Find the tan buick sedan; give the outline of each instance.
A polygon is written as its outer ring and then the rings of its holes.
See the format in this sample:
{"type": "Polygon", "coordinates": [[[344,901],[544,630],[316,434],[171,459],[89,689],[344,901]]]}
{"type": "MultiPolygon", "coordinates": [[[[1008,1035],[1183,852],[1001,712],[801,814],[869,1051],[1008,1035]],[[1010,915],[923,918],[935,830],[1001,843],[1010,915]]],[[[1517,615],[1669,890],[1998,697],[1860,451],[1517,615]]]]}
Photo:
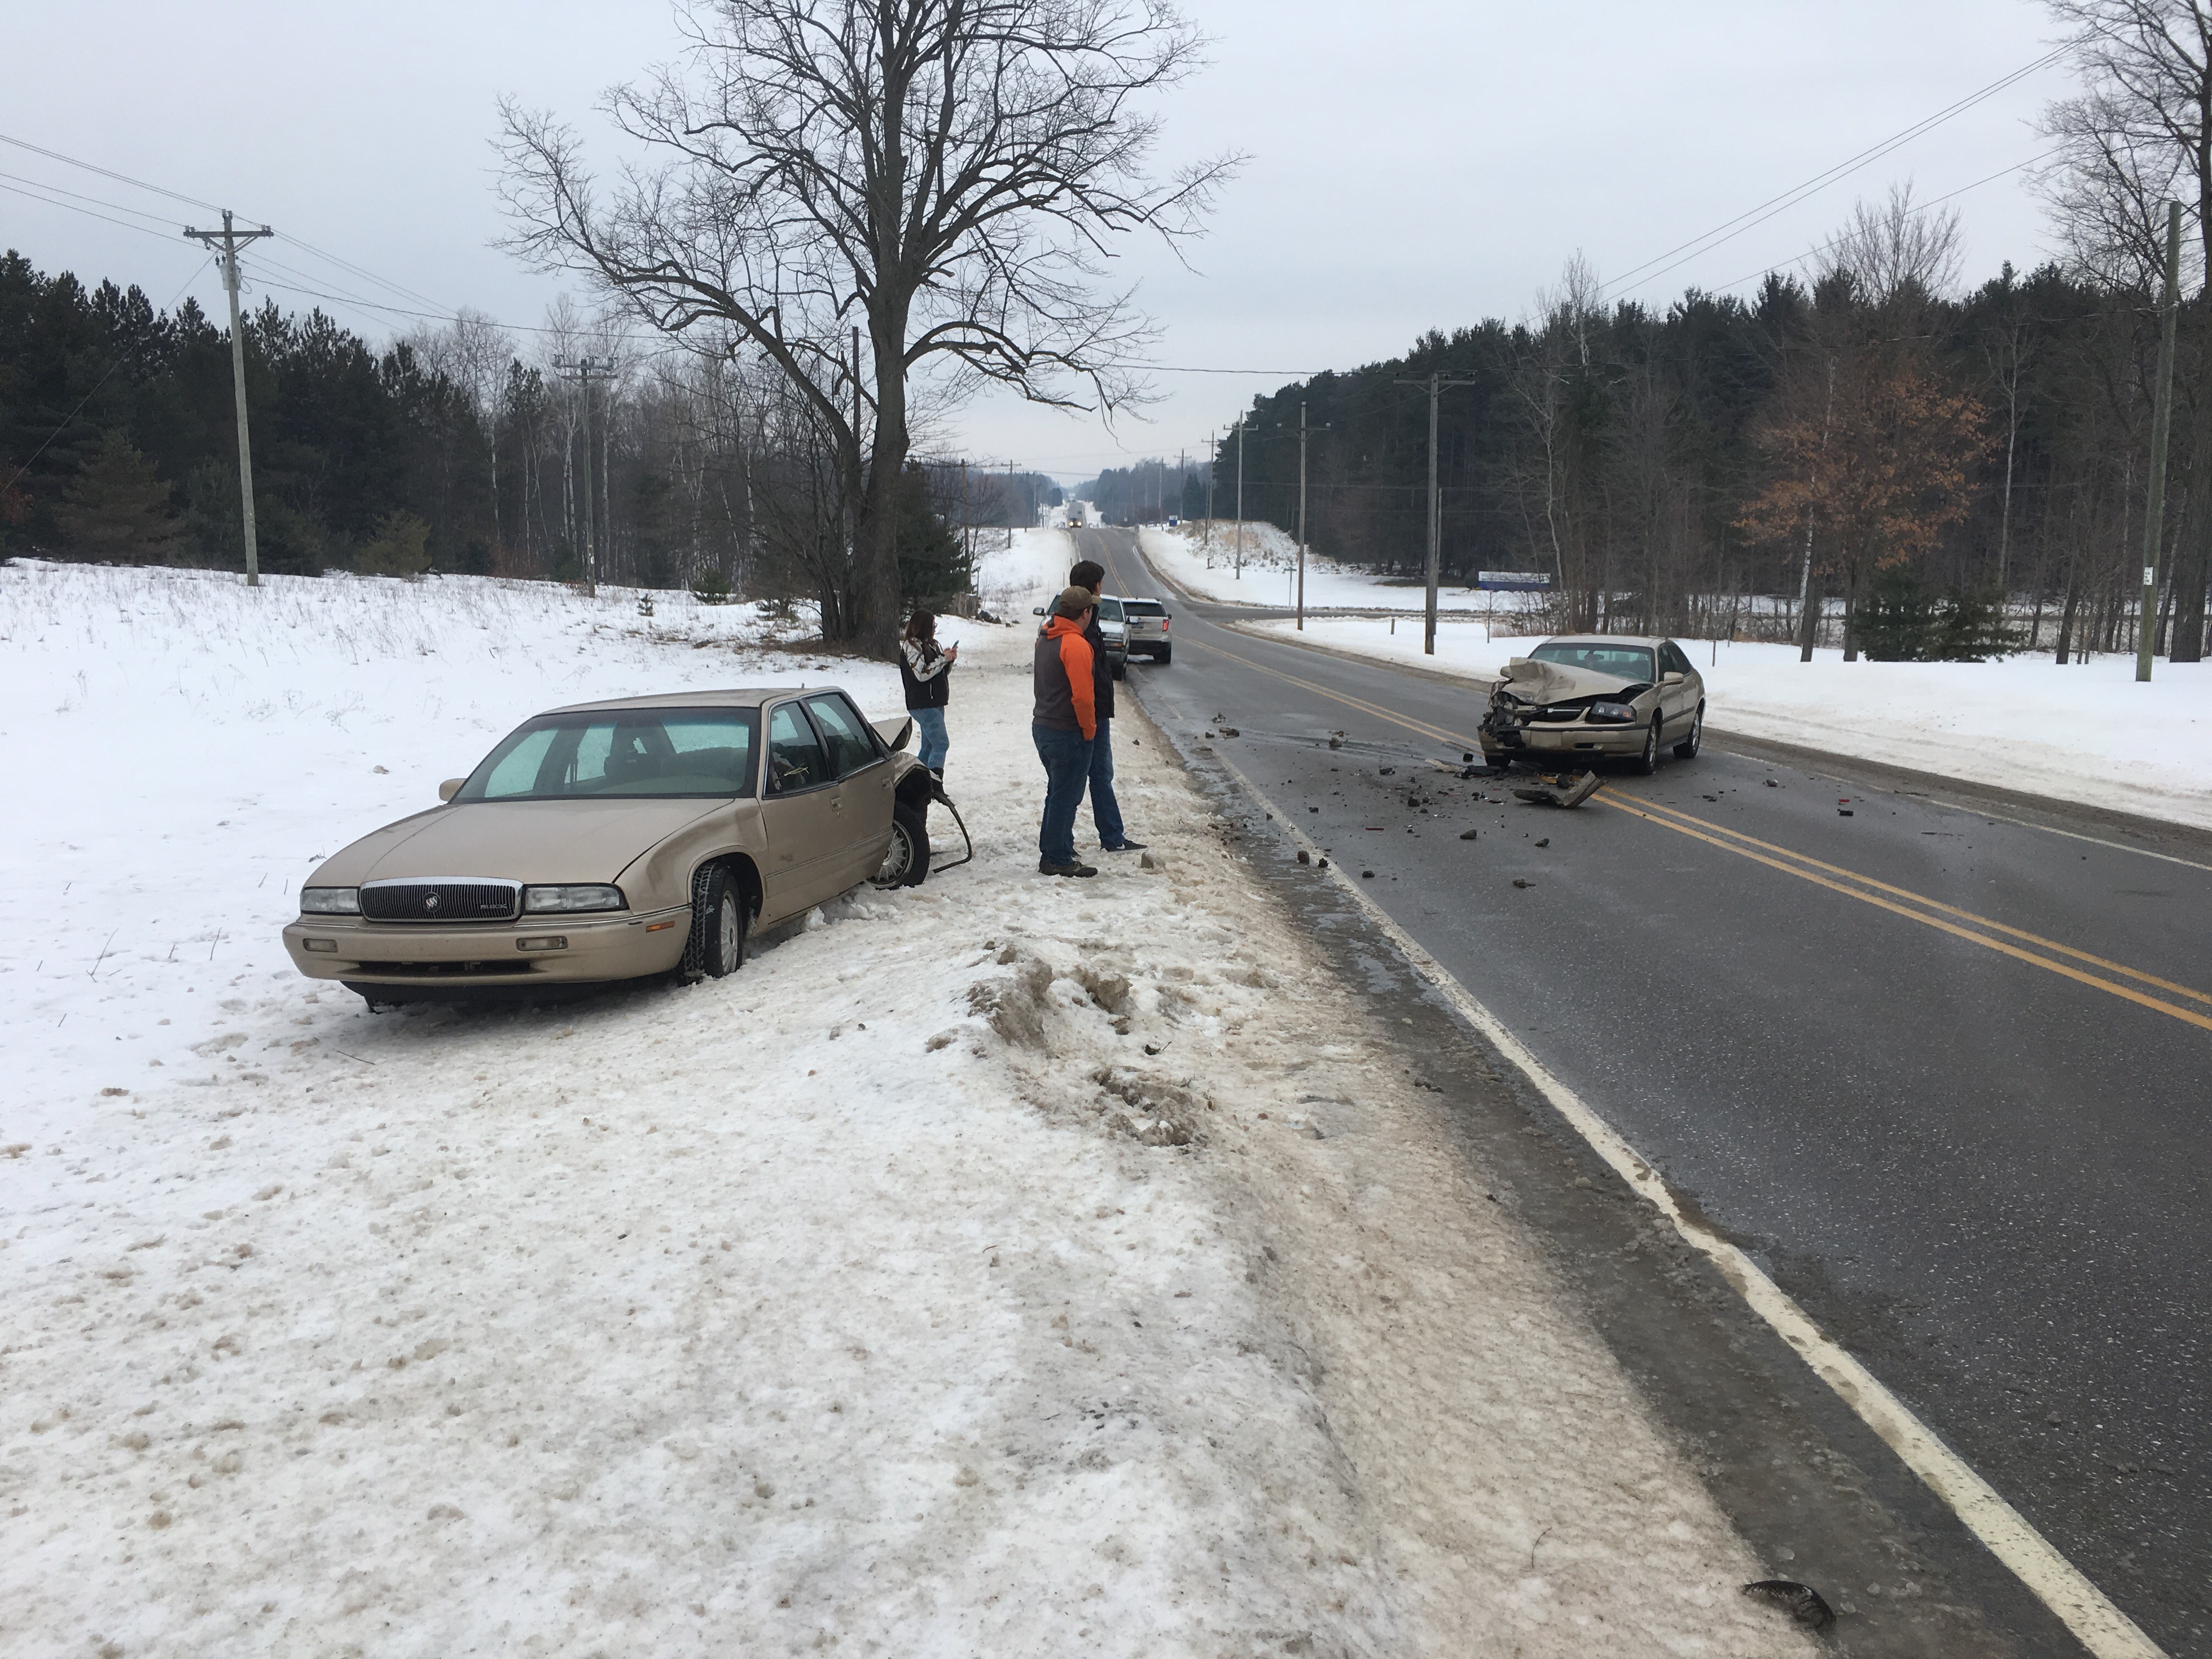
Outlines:
{"type": "Polygon", "coordinates": [[[1479,732],[1486,759],[1494,765],[1519,761],[1540,766],[1583,765],[1607,756],[1629,760],[1643,774],[1655,771],[1662,748],[1669,744],[1679,759],[1693,759],[1701,746],[1705,701],[1702,677],[1672,640],[1617,635],[1564,636],[1544,641],[1526,657],[1510,659],[1502,672],[1479,732]]]}
{"type": "Polygon", "coordinates": [[[301,891],[301,918],[283,930],[291,958],[306,975],[341,981],[374,1005],[568,988],[665,975],[723,976],[742,963],[749,934],[868,881],[884,887],[916,884],[928,874],[930,775],[904,748],[909,731],[903,717],[872,726],[843,690],[782,688],[690,693],[580,705],[537,715],[505,738],[469,776],[441,786],[444,805],[376,830],[321,864],[301,891]]]}

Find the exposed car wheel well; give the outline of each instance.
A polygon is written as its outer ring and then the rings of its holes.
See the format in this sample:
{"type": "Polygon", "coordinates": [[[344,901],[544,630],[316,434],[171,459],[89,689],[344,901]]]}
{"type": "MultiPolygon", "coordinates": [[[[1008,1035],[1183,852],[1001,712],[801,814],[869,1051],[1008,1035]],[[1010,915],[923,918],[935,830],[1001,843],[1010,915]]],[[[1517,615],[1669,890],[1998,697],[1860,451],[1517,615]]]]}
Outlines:
{"type": "Polygon", "coordinates": [[[697,893],[699,879],[706,870],[716,865],[726,866],[730,873],[730,879],[739,893],[749,921],[757,921],[760,916],[764,899],[764,888],[758,869],[748,855],[738,852],[704,860],[693,872],[693,892],[697,893]]]}
{"type": "Polygon", "coordinates": [[[896,786],[896,799],[899,803],[925,811],[930,801],[934,781],[927,769],[917,767],[908,771],[896,786]]]}

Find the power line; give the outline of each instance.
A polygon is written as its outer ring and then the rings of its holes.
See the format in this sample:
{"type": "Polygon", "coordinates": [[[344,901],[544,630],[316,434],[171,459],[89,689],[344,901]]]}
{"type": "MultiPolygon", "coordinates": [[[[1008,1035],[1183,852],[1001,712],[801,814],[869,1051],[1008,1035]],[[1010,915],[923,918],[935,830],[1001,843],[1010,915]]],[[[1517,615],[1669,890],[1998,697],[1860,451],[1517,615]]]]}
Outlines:
{"type": "Polygon", "coordinates": [[[1752,228],[1938,126],[2066,55],[2075,43],[2069,40],[1966,97],[1709,230],[1635,266],[1601,287],[1601,291],[1641,286],[1752,228]]]}
{"type": "Polygon", "coordinates": [[[212,211],[222,211],[215,204],[130,176],[5,134],[0,134],[0,142],[72,166],[102,175],[128,185],[212,211]]]}

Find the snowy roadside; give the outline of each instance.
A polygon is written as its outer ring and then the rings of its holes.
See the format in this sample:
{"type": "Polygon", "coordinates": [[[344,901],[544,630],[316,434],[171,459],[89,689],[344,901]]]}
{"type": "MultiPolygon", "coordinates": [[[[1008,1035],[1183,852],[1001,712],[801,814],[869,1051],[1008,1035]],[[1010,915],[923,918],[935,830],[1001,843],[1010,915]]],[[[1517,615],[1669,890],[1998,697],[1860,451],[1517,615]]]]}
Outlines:
{"type": "MultiPolygon", "coordinates": [[[[1156,733],[1133,711],[1116,744],[1126,803],[1158,867],[1113,860],[1095,882],[1035,876],[1036,764],[1026,738],[1028,629],[966,624],[948,775],[977,837],[978,860],[915,890],[846,899],[772,939],[731,979],[532,1012],[368,1015],[351,996],[264,970],[225,983],[222,1006],[171,1000],[162,979],[118,980],[71,1016],[112,1038],[169,1006],[206,1076],[164,1088],[67,1054],[0,1116],[10,1333],[0,1362],[0,1646],[107,1652],[677,1653],[828,1648],[902,1653],[1808,1653],[1812,1647],[1735,1587],[1761,1575],[1535,1251],[1482,1193],[1427,1095],[1236,854],[1156,733]]],[[[216,719],[230,790],[273,804],[300,793],[288,768],[331,728],[310,690],[331,665],[273,653],[254,684],[264,713],[216,719]]],[[[246,934],[255,868],[242,859],[193,871],[246,934]]],[[[635,672],[692,684],[686,644],[635,645],[635,672]]],[[[448,735],[396,672],[387,695],[399,731],[448,735]]],[[[311,798],[283,810],[345,835],[362,821],[311,798]]],[[[418,779],[390,774],[403,807],[453,763],[438,746],[418,779]]],[[[119,669],[96,637],[75,647],[93,683],[119,669]]],[[[1016,554],[1047,573],[1066,544],[1039,534],[1016,554]]],[[[33,1063],[43,1039],[17,1024],[10,1069],[33,1063]]],[[[109,785],[117,811],[143,805],[136,780],[109,785]]]]}
{"type": "MultiPolygon", "coordinates": [[[[2045,653],[1984,663],[1844,663],[1840,650],[1823,648],[1806,665],[1793,645],[1683,641],[1706,682],[1710,719],[1718,742],[1732,732],[2208,829],[2212,823],[2212,665],[2158,665],[2151,685],[2136,684],[2134,657],[2106,655],[2061,669],[2045,653]]],[[[1510,657],[1524,654],[1544,636],[1491,636],[1480,617],[1438,628],[1437,655],[1423,656],[1421,631],[1367,618],[1309,618],[1304,638],[1337,649],[1488,681],[1510,657]]],[[[1286,635],[1292,624],[1265,621],[1243,625],[1286,635]]]]}
{"type": "MultiPolygon", "coordinates": [[[[1170,580],[1194,596],[1225,603],[1273,607],[1295,604],[1296,542],[1273,524],[1254,521],[1244,524],[1242,560],[1237,555],[1237,526],[1231,521],[1215,521],[1209,535],[1203,523],[1174,530],[1148,526],[1138,532],[1144,556],[1170,580]]],[[[1352,608],[1419,612],[1426,591],[1323,559],[1309,550],[1305,574],[1305,594],[1308,609],[1352,608]]],[[[1439,591],[1440,609],[1513,614],[1524,597],[1446,586],[1439,591]]]]}

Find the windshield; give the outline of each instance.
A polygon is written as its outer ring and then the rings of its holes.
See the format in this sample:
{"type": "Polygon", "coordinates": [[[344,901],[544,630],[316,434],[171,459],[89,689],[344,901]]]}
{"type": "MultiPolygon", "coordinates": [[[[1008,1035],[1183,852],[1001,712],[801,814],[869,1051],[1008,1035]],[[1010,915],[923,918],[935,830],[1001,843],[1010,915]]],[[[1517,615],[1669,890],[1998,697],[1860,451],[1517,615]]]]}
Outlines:
{"type": "Polygon", "coordinates": [[[1633,682],[1652,682],[1656,678],[1651,648],[1600,642],[1553,642],[1540,645],[1529,654],[1533,659],[1572,668],[1584,669],[1633,682]]]}
{"type": "Polygon", "coordinates": [[[1099,617],[1102,621],[1121,622],[1124,620],[1121,601],[1116,598],[1102,596],[1098,602],[1099,617]]]}
{"type": "Polygon", "coordinates": [[[513,732],[481,763],[454,798],[459,802],[595,798],[738,797],[751,795],[757,710],[633,709],[538,717],[513,732]]]}

